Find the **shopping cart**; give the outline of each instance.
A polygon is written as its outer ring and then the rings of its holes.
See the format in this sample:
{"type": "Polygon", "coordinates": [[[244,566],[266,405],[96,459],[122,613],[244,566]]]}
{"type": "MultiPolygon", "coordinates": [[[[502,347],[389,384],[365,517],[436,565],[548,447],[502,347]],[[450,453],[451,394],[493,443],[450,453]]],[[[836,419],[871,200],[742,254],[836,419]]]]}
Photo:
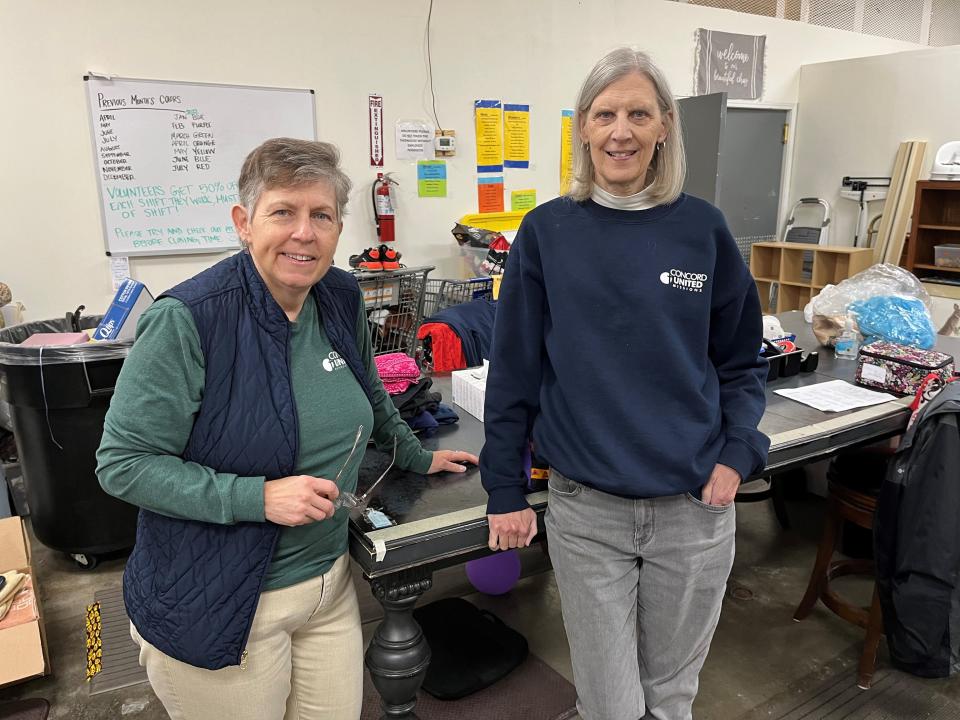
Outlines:
{"type": "MultiPolygon", "coordinates": [[[[494,280],[490,277],[477,277],[465,280],[447,279],[430,279],[426,281],[424,299],[423,318],[428,319],[440,311],[453,306],[479,299],[493,299],[494,280]]],[[[429,336],[422,341],[415,356],[423,371],[433,370],[433,362],[429,336]]]]}
{"type": "Polygon", "coordinates": [[[434,268],[429,266],[386,271],[367,272],[361,271],[351,271],[360,285],[375,355],[397,352],[401,352],[414,357],[417,349],[417,332],[424,316],[424,295],[427,284],[427,276],[434,268]]]}
{"type": "Polygon", "coordinates": [[[493,288],[494,280],[490,277],[477,277],[465,280],[443,279],[430,279],[426,281],[424,300],[424,317],[428,318],[446,308],[477,299],[493,299],[493,288]]]}

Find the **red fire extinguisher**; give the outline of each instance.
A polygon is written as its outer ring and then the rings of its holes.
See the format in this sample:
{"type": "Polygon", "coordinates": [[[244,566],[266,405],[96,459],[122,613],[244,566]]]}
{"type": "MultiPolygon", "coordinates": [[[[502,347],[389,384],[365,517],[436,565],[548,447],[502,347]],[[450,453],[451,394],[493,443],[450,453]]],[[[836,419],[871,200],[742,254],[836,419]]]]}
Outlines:
{"type": "Polygon", "coordinates": [[[376,180],[373,184],[372,193],[373,206],[378,238],[382,243],[392,243],[395,239],[395,219],[396,213],[393,201],[391,185],[397,183],[389,176],[378,172],[376,180]]]}

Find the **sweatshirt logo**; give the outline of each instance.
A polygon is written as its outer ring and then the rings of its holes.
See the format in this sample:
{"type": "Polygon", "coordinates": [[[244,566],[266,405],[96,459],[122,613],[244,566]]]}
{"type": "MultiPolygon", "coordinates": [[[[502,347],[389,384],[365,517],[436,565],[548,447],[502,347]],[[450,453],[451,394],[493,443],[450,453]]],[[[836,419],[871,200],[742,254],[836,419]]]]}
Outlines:
{"type": "Polygon", "coordinates": [[[346,362],[342,358],[336,351],[331,351],[328,355],[322,362],[322,366],[327,372],[331,372],[345,366],[346,362]]]}
{"type": "Polygon", "coordinates": [[[708,275],[704,273],[695,273],[676,269],[672,269],[660,274],[660,281],[665,285],[690,292],[702,293],[705,282],[708,280],[708,275]]]}

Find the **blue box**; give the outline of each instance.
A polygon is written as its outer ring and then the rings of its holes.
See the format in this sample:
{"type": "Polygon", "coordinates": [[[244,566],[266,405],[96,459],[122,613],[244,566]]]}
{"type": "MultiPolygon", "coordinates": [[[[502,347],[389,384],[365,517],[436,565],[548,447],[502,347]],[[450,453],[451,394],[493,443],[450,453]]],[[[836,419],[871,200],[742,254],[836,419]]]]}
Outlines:
{"type": "Polygon", "coordinates": [[[132,339],[135,334],[137,322],[140,316],[153,302],[153,297],[142,283],[127,277],[120,286],[109,308],[93,334],[93,339],[97,341],[110,340],[123,340],[132,339]]]}

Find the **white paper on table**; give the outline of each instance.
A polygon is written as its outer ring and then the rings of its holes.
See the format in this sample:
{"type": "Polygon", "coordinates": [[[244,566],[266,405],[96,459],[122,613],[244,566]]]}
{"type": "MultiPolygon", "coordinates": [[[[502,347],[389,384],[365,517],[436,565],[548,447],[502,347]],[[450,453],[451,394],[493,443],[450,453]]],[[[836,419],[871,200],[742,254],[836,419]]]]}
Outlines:
{"type": "Polygon", "coordinates": [[[836,412],[880,404],[898,399],[890,394],[866,389],[841,380],[834,380],[799,388],[775,390],[775,393],[825,412],[836,412]]]}

